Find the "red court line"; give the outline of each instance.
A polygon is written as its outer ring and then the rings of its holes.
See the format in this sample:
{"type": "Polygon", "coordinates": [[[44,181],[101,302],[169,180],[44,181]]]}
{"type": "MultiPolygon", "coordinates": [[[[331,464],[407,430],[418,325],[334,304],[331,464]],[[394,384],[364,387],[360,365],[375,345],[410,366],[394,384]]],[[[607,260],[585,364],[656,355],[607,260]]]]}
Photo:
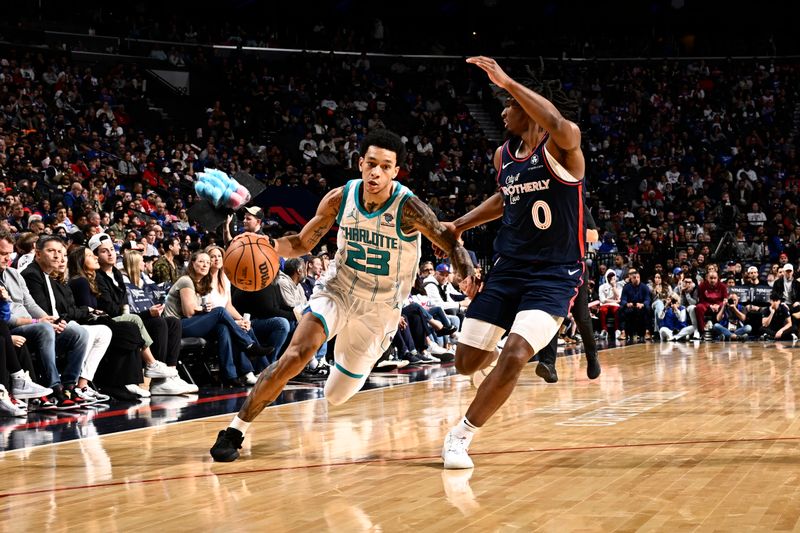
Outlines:
{"type": "MultiPolygon", "coordinates": [[[[93,420],[113,417],[128,414],[128,409],[117,409],[119,410],[105,411],[92,415],[89,413],[81,413],[76,416],[67,416],[50,420],[46,420],[21,424],[4,428],[3,431],[9,430],[39,429],[51,426],[70,423],[83,420],[90,417],[93,420]]],[[[248,392],[247,391],[203,398],[186,404],[186,407],[199,404],[247,396],[248,392]]],[[[169,405],[146,405],[137,406],[137,411],[140,409],[149,409],[150,411],[168,409],[169,405]]],[[[78,411],[47,411],[50,413],[75,413],[78,411]]]]}
{"type": "MultiPolygon", "coordinates": [[[[437,460],[441,457],[437,454],[432,456],[425,456],[369,459],[327,463],[242,470],[214,473],[192,474],[127,481],[119,481],[107,483],[57,487],[5,493],[0,493],[0,499],[10,497],[71,491],[77,490],[163,482],[169,481],[238,475],[254,474],[343,466],[406,462],[426,460],[437,460]]],[[[715,439],[684,441],[669,441],[646,443],[595,445],[570,447],[542,448],[534,449],[479,452],[472,452],[472,456],[487,456],[513,454],[605,450],[603,449],[616,449],[673,446],[680,445],[713,444],[732,444],[765,442],[796,441],[800,440],[800,436],[768,437],[733,439],[715,439]]]]}

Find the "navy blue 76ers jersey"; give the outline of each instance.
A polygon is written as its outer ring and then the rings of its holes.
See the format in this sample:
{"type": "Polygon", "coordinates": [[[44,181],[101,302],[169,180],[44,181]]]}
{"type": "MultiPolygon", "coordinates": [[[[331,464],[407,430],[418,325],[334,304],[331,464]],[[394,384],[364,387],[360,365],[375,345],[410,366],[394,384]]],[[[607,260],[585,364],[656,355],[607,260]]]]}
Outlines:
{"type": "Polygon", "coordinates": [[[544,148],[549,136],[545,135],[531,155],[524,159],[516,159],[516,150],[521,140],[507,141],[501,149],[501,167],[498,173],[498,181],[504,200],[504,209],[502,224],[494,243],[495,251],[502,256],[527,261],[539,261],[549,263],[570,263],[582,260],[584,255],[583,180],[571,176],[544,148]]]}

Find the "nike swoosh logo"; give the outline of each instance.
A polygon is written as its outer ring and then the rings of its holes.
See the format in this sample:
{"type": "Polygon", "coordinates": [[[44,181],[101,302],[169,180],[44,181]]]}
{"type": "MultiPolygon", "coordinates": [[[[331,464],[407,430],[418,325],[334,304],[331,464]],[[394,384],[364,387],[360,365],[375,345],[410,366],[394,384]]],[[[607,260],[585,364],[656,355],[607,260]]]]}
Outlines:
{"type": "Polygon", "coordinates": [[[573,271],[572,270],[568,271],[569,275],[573,275],[581,270],[579,269],[577,269],[573,271]]]}
{"type": "Polygon", "coordinates": [[[508,166],[512,164],[514,162],[509,162],[507,163],[502,165],[503,170],[504,169],[508,166]]]}

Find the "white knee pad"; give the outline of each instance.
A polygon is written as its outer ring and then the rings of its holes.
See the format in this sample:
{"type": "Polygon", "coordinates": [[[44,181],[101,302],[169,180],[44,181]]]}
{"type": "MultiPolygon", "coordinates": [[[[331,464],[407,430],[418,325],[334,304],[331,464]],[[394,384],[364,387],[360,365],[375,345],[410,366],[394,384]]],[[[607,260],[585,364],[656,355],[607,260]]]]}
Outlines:
{"type": "Polygon", "coordinates": [[[519,335],[527,341],[536,353],[550,343],[563,321],[563,317],[556,317],[540,310],[526,310],[518,312],[516,316],[510,332],[519,335]]]}
{"type": "Polygon", "coordinates": [[[497,344],[505,332],[503,328],[484,321],[466,317],[459,333],[458,342],[484,351],[490,351],[495,349],[497,344]]]}

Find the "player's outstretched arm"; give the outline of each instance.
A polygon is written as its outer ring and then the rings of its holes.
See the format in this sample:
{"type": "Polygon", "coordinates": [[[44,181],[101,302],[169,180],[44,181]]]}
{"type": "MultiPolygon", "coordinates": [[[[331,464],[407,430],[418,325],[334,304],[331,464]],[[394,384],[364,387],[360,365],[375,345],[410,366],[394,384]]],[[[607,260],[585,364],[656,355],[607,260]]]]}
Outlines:
{"type": "Polygon", "coordinates": [[[459,279],[465,279],[474,275],[474,269],[469,255],[464,247],[459,242],[455,235],[441,223],[431,209],[417,197],[413,195],[403,206],[401,226],[404,232],[419,231],[435,245],[446,252],[450,258],[459,279]]]}
{"type": "Polygon", "coordinates": [[[279,256],[287,258],[303,256],[310,252],[328,232],[336,220],[343,194],[343,186],[329,191],[321,201],[314,216],[301,230],[299,234],[278,238],[275,242],[275,247],[279,256]]]}
{"type": "Polygon", "coordinates": [[[494,59],[483,56],[469,57],[466,61],[477,66],[486,72],[492,82],[507,91],[521,106],[532,119],[549,133],[552,139],[559,148],[566,151],[580,149],[581,135],[579,127],[571,121],[563,117],[553,103],[529,88],[525,87],[507,75],[494,59]]]}
{"type": "Polygon", "coordinates": [[[498,192],[473,209],[469,212],[452,222],[456,237],[459,238],[463,232],[480,225],[490,222],[499,218],[503,215],[504,203],[502,193],[498,192]]]}

